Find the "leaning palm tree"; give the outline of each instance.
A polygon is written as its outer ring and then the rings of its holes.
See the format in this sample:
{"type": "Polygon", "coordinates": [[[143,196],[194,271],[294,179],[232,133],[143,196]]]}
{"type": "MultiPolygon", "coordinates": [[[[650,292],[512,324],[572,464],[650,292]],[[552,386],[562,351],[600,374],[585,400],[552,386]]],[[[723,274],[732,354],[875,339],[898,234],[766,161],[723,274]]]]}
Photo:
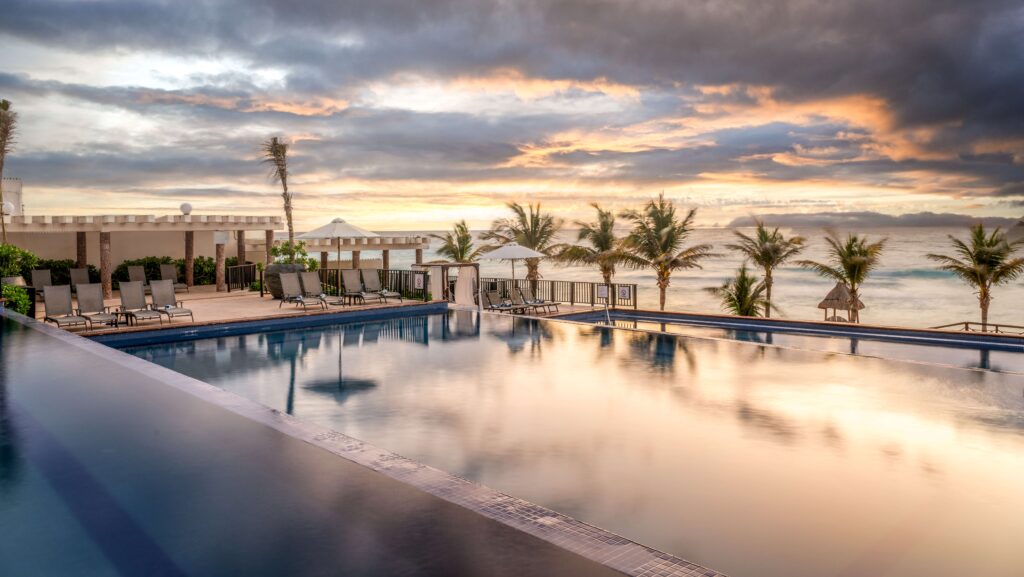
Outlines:
{"type": "Polygon", "coordinates": [[[277,136],[269,138],[262,143],[263,163],[271,165],[270,177],[273,182],[281,183],[283,201],[288,233],[288,246],[289,262],[294,263],[295,259],[295,247],[292,208],[292,195],[289,191],[288,186],[289,169],[287,156],[289,145],[277,136]]]}
{"type": "Polygon", "coordinates": [[[787,238],[777,228],[769,230],[761,220],[757,218],[755,235],[751,236],[739,231],[733,231],[738,240],[735,244],[728,244],[727,248],[739,252],[745,256],[747,260],[759,266],[763,271],[763,279],[765,290],[765,298],[769,306],[764,309],[766,318],[770,318],[774,270],[800,253],[804,248],[804,239],[799,236],[787,238]]]}
{"type": "Polygon", "coordinates": [[[767,288],[767,283],[760,281],[754,276],[748,273],[747,267],[744,263],[737,272],[735,277],[725,282],[722,286],[706,288],[705,291],[721,299],[722,308],[734,315],[752,317],[767,316],[767,311],[771,305],[766,296],[767,288]]]}
{"type": "MultiPolygon", "coordinates": [[[[561,220],[542,212],[540,203],[526,207],[514,202],[507,205],[514,217],[498,219],[493,222],[490,230],[481,235],[482,240],[495,241],[499,245],[515,243],[550,256],[561,251],[563,246],[556,242],[556,236],[562,225],[561,220]]],[[[540,258],[526,259],[528,280],[534,281],[540,278],[539,268],[540,258]]]]}
{"type": "Polygon", "coordinates": [[[438,254],[456,263],[467,263],[476,261],[479,256],[483,251],[483,247],[474,247],[472,236],[464,219],[463,220],[454,224],[452,231],[447,232],[443,235],[435,234],[428,235],[443,242],[437,250],[438,254]]]}
{"type": "Polygon", "coordinates": [[[1024,239],[1009,241],[1005,232],[997,228],[987,235],[982,223],[970,227],[970,238],[965,242],[951,235],[949,236],[955,255],[927,254],[928,258],[939,263],[939,269],[950,272],[976,289],[981,313],[982,332],[987,331],[989,307],[992,300],[992,288],[1012,281],[1024,274],[1024,258],[1013,256],[1017,249],[1024,245],[1024,239]]]}
{"type": "Polygon", "coordinates": [[[684,247],[684,243],[692,231],[692,222],[696,214],[696,209],[691,209],[682,220],[677,217],[674,205],[661,194],[656,200],[649,201],[642,211],[628,210],[621,213],[621,217],[633,223],[633,228],[622,244],[625,252],[622,263],[633,268],[652,268],[655,272],[660,295],[660,309],[665,310],[666,294],[672,273],[677,270],[700,268],[700,261],[712,255],[712,244],[701,244],[684,247]]]}
{"type": "MultiPolygon", "coordinates": [[[[832,231],[825,237],[828,244],[829,262],[825,263],[807,260],[798,261],[799,265],[814,271],[821,276],[844,284],[849,291],[852,303],[858,303],[860,287],[870,274],[878,265],[887,239],[884,238],[876,242],[868,242],[868,237],[849,234],[845,240],[840,238],[832,231]]],[[[859,322],[859,311],[857,307],[852,307],[850,313],[850,322],[859,322]]]]}
{"type": "MultiPolygon", "coordinates": [[[[5,162],[7,154],[12,152],[16,137],[18,114],[11,110],[11,102],[5,99],[0,101],[0,213],[3,212],[4,199],[2,185],[2,180],[5,162]]],[[[2,237],[0,241],[6,245],[7,239],[6,223],[0,215],[0,231],[2,231],[2,237]]]]}
{"type": "Polygon", "coordinates": [[[605,284],[610,284],[616,271],[616,265],[623,262],[626,258],[621,248],[621,239],[617,238],[614,231],[615,221],[615,215],[610,211],[602,209],[597,203],[590,204],[597,212],[597,220],[592,222],[575,221],[576,225],[580,227],[577,240],[587,242],[589,246],[580,244],[566,246],[554,257],[562,263],[580,265],[595,266],[599,268],[605,284]]]}

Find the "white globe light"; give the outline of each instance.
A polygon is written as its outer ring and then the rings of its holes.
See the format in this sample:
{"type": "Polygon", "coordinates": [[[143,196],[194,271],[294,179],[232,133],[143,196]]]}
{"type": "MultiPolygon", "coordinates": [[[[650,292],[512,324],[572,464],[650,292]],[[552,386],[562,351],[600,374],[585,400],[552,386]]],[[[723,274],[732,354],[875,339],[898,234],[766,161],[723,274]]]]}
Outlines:
{"type": "Polygon", "coordinates": [[[191,204],[187,202],[180,204],[180,210],[183,215],[188,215],[192,212],[192,208],[193,208],[191,204]]]}
{"type": "Polygon", "coordinates": [[[13,203],[9,201],[5,201],[2,206],[2,213],[8,215],[12,215],[15,209],[15,207],[13,203]]]}

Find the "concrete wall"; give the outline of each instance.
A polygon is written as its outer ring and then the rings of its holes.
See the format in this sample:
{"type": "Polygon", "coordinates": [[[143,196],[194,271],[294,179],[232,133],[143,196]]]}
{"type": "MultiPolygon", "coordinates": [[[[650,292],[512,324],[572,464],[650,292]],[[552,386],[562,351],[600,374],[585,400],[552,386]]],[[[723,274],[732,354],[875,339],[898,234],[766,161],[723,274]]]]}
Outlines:
{"type": "MultiPolygon", "coordinates": [[[[150,256],[168,256],[176,259],[184,258],[185,236],[184,232],[111,232],[111,252],[112,262],[115,267],[123,261],[150,256]]],[[[8,237],[10,242],[34,253],[40,258],[49,259],[76,259],[76,233],[10,233],[8,237]]],[[[196,231],[194,235],[195,243],[195,256],[215,257],[214,231],[196,231]]],[[[100,267],[99,232],[87,232],[88,263],[100,267]]],[[[225,251],[227,257],[237,256],[237,245],[233,233],[225,251]]],[[[246,256],[253,261],[263,261],[264,251],[249,251],[246,256]]],[[[247,241],[256,234],[263,235],[262,231],[251,231],[247,233],[247,241]]]]}

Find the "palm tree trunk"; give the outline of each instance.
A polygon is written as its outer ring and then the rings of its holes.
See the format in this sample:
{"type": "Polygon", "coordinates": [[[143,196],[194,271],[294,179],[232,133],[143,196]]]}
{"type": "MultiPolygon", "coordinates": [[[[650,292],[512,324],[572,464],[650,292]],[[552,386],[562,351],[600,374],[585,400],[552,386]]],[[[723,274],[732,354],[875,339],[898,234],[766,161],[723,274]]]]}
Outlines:
{"type": "Polygon", "coordinates": [[[664,271],[658,271],[657,285],[659,288],[660,296],[660,310],[664,311],[666,302],[666,294],[670,279],[670,272],[664,271]]]}
{"type": "Polygon", "coordinates": [[[540,276],[539,271],[539,259],[533,258],[529,259],[526,259],[526,263],[528,272],[527,276],[527,280],[531,281],[535,281],[539,280],[540,276]]]}
{"type": "Polygon", "coordinates": [[[766,299],[765,314],[765,318],[771,318],[772,287],[773,281],[771,269],[766,266],[764,279],[765,285],[765,293],[766,299]]]}
{"type": "Polygon", "coordinates": [[[4,212],[2,208],[4,201],[2,182],[3,171],[4,167],[4,159],[0,156],[0,230],[2,230],[2,243],[7,245],[7,238],[6,223],[4,219],[4,212]]]}
{"type": "Polygon", "coordinates": [[[981,316],[982,332],[987,332],[988,318],[988,314],[990,302],[990,298],[987,291],[983,287],[979,292],[979,301],[981,312],[981,316]]]}
{"type": "Polygon", "coordinates": [[[850,290],[851,300],[849,314],[849,320],[853,323],[859,323],[859,311],[857,307],[857,303],[859,302],[859,296],[857,288],[851,288],[850,290]]]}
{"type": "Polygon", "coordinates": [[[294,264],[295,260],[294,232],[292,210],[292,197],[288,190],[286,177],[281,179],[283,192],[282,195],[284,203],[284,209],[288,234],[289,252],[289,259],[291,264],[294,264]]]}
{"type": "Polygon", "coordinates": [[[604,281],[604,283],[610,285],[612,282],[612,278],[614,274],[614,270],[612,267],[605,265],[601,266],[601,270],[604,281]]]}

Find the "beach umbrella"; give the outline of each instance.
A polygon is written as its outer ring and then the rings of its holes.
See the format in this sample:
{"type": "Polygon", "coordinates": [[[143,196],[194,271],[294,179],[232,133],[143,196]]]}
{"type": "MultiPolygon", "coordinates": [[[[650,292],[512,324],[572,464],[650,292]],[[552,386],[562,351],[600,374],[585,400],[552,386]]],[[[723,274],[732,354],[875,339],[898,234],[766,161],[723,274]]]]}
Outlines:
{"type": "MultiPolygon", "coordinates": [[[[335,218],[328,224],[299,235],[296,238],[303,240],[314,240],[327,239],[335,242],[337,251],[337,259],[340,268],[341,239],[348,238],[371,238],[380,236],[377,234],[346,222],[343,218],[335,218]]],[[[340,281],[337,286],[340,295],[340,281]]]]}
{"type": "Polygon", "coordinates": [[[533,258],[543,258],[547,256],[543,253],[534,250],[520,245],[516,243],[510,243],[488,252],[478,257],[482,260],[510,260],[512,263],[512,280],[515,280],[514,264],[516,260],[523,260],[533,258]]]}
{"type": "MultiPolygon", "coordinates": [[[[478,258],[482,260],[509,260],[512,264],[512,284],[515,285],[515,270],[514,265],[516,260],[523,260],[531,258],[543,258],[547,256],[543,253],[537,251],[520,245],[517,243],[508,243],[496,249],[483,254],[478,258]]],[[[478,302],[482,311],[482,292],[481,283],[478,281],[478,302]]]]}
{"type": "Polygon", "coordinates": [[[856,304],[852,303],[852,296],[845,284],[837,282],[830,292],[826,296],[816,307],[825,310],[825,319],[828,320],[828,309],[850,311],[854,309],[861,310],[866,306],[858,299],[856,304]]]}

